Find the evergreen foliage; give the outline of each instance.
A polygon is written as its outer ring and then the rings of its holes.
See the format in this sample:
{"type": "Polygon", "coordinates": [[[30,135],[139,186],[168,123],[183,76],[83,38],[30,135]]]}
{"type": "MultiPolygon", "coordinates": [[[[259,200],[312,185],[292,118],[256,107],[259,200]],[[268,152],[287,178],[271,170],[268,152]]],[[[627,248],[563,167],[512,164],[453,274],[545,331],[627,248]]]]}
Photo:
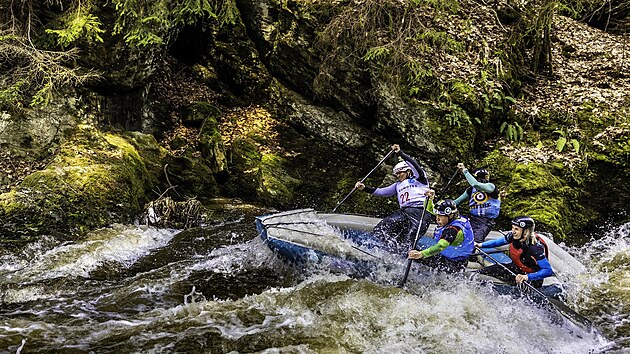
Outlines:
{"type": "Polygon", "coordinates": [[[115,12],[115,22],[109,30],[99,17],[103,5],[96,1],[33,0],[21,2],[0,0],[0,9],[4,9],[0,17],[3,21],[0,27],[0,69],[4,73],[0,83],[0,110],[15,111],[27,106],[46,105],[50,100],[53,93],[67,87],[80,86],[99,77],[95,71],[87,70],[76,65],[78,49],[102,43],[105,37],[122,35],[127,44],[142,47],[167,45],[170,39],[175,37],[180,27],[193,24],[204,19],[216,20],[221,25],[233,23],[238,16],[234,0],[201,0],[171,1],[113,0],[112,4],[115,12]]]}
{"type": "Polygon", "coordinates": [[[159,46],[168,43],[169,39],[177,33],[177,29],[185,25],[191,25],[202,19],[217,19],[221,25],[235,23],[237,12],[234,0],[193,0],[177,1],[163,0],[152,2],[140,0],[112,0],[117,14],[117,19],[112,32],[113,35],[123,35],[126,42],[133,45],[142,46],[159,46]]]}
{"type": "Polygon", "coordinates": [[[76,49],[60,51],[49,51],[36,48],[23,37],[13,33],[6,33],[0,36],[0,68],[5,72],[0,82],[0,109],[13,112],[25,106],[31,106],[49,103],[53,93],[64,87],[81,85],[92,79],[96,78],[96,73],[89,71],[83,71],[79,68],[69,66],[78,54],[76,49]]]}

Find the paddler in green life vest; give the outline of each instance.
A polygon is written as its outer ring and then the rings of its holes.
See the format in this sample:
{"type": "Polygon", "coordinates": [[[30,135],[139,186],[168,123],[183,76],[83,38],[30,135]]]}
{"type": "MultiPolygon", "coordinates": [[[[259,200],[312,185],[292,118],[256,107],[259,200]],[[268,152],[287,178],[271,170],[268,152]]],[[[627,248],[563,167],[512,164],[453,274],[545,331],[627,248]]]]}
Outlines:
{"type": "Polygon", "coordinates": [[[463,271],[466,269],[468,258],[472,253],[474,249],[474,238],[472,229],[470,223],[467,218],[460,216],[454,201],[449,199],[439,202],[435,205],[433,203],[435,192],[431,190],[426,193],[428,199],[427,211],[435,216],[437,224],[434,233],[435,244],[423,250],[410,250],[408,253],[408,259],[418,259],[423,263],[434,269],[452,273],[463,271]]]}
{"type": "Polygon", "coordinates": [[[462,172],[470,186],[454,202],[459,205],[468,200],[470,216],[469,220],[473,230],[475,242],[483,242],[491,230],[496,224],[495,220],[499,216],[501,204],[499,192],[495,185],[489,181],[490,173],[485,169],[481,168],[477,169],[471,174],[466,168],[463,163],[458,163],[457,168],[462,172]]]}
{"type": "Polygon", "coordinates": [[[512,263],[500,265],[496,264],[480,269],[479,273],[495,277],[513,284],[515,283],[519,284],[525,281],[530,281],[532,286],[539,288],[542,286],[544,278],[554,275],[554,273],[548,259],[548,250],[543,238],[535,233],[535,222],[530,216],[518,216],[511,221],[512,225],[512,230],[502,238],[499,238],[481,243],[476,243],[475,246],[479,248],[489,248],[498,247],[509,244],[509,253],[512,263]],[[507,270],[507,268],[517,275],[515,276],[507,270]]]}

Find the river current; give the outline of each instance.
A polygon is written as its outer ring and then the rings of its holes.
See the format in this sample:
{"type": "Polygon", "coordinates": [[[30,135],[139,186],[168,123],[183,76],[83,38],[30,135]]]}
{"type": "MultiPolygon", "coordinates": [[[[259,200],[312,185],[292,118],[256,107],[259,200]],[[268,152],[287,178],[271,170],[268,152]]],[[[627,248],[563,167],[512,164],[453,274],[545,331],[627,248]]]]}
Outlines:
{"type": "Polygon", "coordinates": [[[185,231],[133,225],[117,225],[93,232],[83,241],[61,243],[45,238],[18,253],[4,252],[0,256],[0,352],[13,353],[606,353],[630,353],[630,223],[604,227],[597,237],[580,246],[562,246],[589,270],[564,280],[568,284],[566,304],[595,323],[596,331],[588,332],[554,316],[523,298],[497,294],[489,286],[473,280],[413,271],[404,290],[392,285],[387,279],[400,279],[406,264],[403,258],[400,265],[375,276],[376,281],[355,279],[316,268],[297,270],[279,260],[257,237],[253,217],[271,212],[265,209],[233,202],[217,210],[216,223],[185,231]]]}

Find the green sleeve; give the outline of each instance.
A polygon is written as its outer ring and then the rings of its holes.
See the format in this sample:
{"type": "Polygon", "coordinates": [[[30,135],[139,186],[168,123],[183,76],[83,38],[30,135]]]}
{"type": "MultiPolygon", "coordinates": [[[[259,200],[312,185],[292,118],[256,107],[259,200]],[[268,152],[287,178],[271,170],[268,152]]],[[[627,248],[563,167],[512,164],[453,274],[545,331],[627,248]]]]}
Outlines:
{"type": "Polygon", "coordinates": [[[427,198],[427,202],[425,210],[430,213],[430,214],[435,215],[434,206],[433,200],[429,198],[427,198]]]}
{"type": "Polygon", "coordinates": [[[487,193],[489,193],[493,192],[496,188],[496,186],[492,183],[481,183],[476,180],[468,170],[464,170],[463,173],[468,183],[472,186],[487,193]]]}
{"type": "Polygon", "coordinates": [[[421,251],[424,257],[430,257],[441,252],[445,249],[451,244],[446,241],[447,240],[441,239],[437,242],[437,243],[426,249],[421,251]]]}

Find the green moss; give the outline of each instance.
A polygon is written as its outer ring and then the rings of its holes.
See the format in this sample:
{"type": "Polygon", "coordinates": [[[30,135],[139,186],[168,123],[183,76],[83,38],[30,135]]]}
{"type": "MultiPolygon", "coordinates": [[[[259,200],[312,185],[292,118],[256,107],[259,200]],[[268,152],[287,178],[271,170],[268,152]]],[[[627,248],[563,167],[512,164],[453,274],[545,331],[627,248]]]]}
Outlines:
{"type": "Polygon", "coordinates": [[[479,107],[478,95],[476,91],[473,87],[466,83],[461,81],[454,81],[450,83],[450,98],[459,103],[464,104],[468,104],[477,107],[479,107]]]}
{"type": "Polygon", "coordinates": [[[609,163],[622,168],[626,168],[630,167],[630,139],[630,125],[623,125],[625,126],[614,127],[610,127],[600,134],[594,141],[593,151],[589,154],[591,158],[599,161],[609,163]]]}
{"type": "Polygon", "coordinates": [[[129,138],[129,142],[137,151],[143,161],[149,175],[151,185],[158,185],[159,182],[163,175],[164,162],[168,154],[167,150],[160,146],[153,135],[138,133],[140,132],[131,132],[126,136],[129,138]]]}
{"type": "Polygon", "coordinates": [[[302,182],[288,173],[287,160],[275,154],[268,153],[263,155],[261,160],[260,171],[261,178],[260,193],[263,200],[271,204],[283,206],[287,206],[292,204],[294,200],[294,191],[302,182]]]}
{"type": "Polygon", "coordinates": [[[217,126],[217,120],[222,116],[221,110],[215,106],[207,102],[196,102],[184,108],[184,113],[182,119],[183,123],[188,126],[199,127],[207,125],[205,124],[210,124],[211,128],[217,126]]]}
{"type": "Polygon", "coordinates": [[[66,238],[77,236],[93,228],[107,225],[113,221],[119,221],[128,219],[138,212],[145,199],[144,194],[151,186],[151,179],[142,159],[135,148],[125,137],[113,134],[104,134],[88,127],[80,127],[76,135],[61,146],[60,151],[47,169],[35,172],[25,178],[17,189],[0,197],[0,218],[8,221],[0,234],[6,238],[27,238],[38,235],[51,234],[66,238]]]}
{"type": "Polygon", "coordinates": [[[507,220],[519,215],[529,215],[537,221],[539,230],[551,232],[560,239],[566,239],[568,234],[583,227],[593,219],[597,214],[586,213],[580,202],[582,194],[581,186],[566,178],[566,167],[560,161],[553,161],[544,164],[535,162],[521,163],[512,160],[499,150],[495,150],[483,160],[482,164],[489,166],[493,177],[493,181],[503,193],[501,217],[503,223],[507,226],[507,220]]]}
{"type": "MultiPolygon", "coordinates": [[[[338,207],[337,212],[347,212],[384,217],[394,212],[400,208],[396,197],[376,197],[363,191],[355,190],[353,194],[342,204],[338,207]]],[[[337,192],[335,205],[345,198],[353,189],[358,179],[355,171],[348,171],[338,183],[335,189],[337,192]]],[[[382,173],[377,173],[365,181],[365,184],[376,187],[389,185],[396,180],[388,176],[384,177],[382,173]]]]}
{"type": "Polygon", "coordinates": [[[468,122],[459,125],[455,124],[450,120],[446,118],[444,112],[435,111],[429,115],[426,124],[428,129],[433,135],[431,141],[435,143],[438,148],[443,154],[459,161],[463,159],[467,159],[473,150],[473,146],[475,138],[475,134],[474,126],[468,122]]]}
{"type": "Polygon", "coordinates": [[[212,116],[207,116],[200,130],[200,136],[199,149],[206,163],[214,173],[223,172],[227,167],[227,163],[224,151],[225,151],[219,127],[219,124],[216,118],[212,116]]]}
{"type": "Polygon", "coordinates": [[[246,138],[240,138],[233,142],[227,156],[229,175],[228,179],[221,187],[222,192],[229,196],[243,198],[247,200],[257,200],[258,193],[257,189],[260,184],[260,177],[259,172],[262,156],[254,142],[246,138]]]}
{"type": "Polygon", "coordinates": [[[167,172],[171,183],[177,186],[176,191],[182,197],[196,197],[205,198],[217,196],[219,192],[218,186],[211,168],[207,165],[203,159],[196,158],[187,153],[186,155],[170,159],[167,172]]]}

